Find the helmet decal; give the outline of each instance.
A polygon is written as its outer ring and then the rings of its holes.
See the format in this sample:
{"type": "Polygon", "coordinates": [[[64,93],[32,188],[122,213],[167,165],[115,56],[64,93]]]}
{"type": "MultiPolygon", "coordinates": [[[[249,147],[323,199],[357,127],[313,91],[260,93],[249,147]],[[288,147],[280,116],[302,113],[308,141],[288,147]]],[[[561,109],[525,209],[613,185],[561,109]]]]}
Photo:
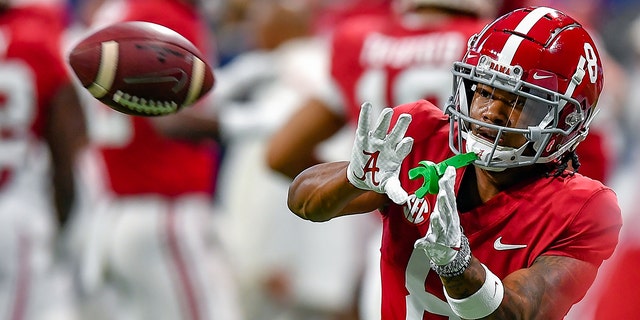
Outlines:
{"type": "Polygon", "coordinates": [[[521,43],[525,39],[522,35],[527,35],[536,23],[546,15],[555,11],[554,9],[544,7],[540,7],[530,12],[518,25],[514,30],[517,34],[511,35],[507,41],[499,56],[499,62],[509,65],[511,64],[513,58],[521,43]]]}

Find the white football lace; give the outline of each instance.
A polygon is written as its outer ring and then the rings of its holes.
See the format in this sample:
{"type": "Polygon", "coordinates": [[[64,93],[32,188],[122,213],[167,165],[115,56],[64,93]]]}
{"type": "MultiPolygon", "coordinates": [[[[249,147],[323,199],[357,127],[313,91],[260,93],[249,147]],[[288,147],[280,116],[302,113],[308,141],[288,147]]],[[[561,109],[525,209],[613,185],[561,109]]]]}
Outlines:
{"type": "Polygon", "coordinates": [[[113,96],[113,101],[133,111],[150,115],[162,115],[176,112],[179,106],[178,104],[172,101],[161,101],[149,100],[128,94],[118,90],[113,96]]]}

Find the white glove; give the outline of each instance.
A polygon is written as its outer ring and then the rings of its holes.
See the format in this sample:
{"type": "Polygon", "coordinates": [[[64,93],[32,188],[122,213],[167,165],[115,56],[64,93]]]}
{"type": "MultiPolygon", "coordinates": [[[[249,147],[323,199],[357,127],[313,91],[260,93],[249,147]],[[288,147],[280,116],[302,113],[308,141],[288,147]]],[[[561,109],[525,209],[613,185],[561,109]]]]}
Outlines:
{"type": "Polygon", "coordinates": [[[445,171],[444,175],[439,180],[439,190],[434,210],[430,216],[430,224],[426,235],[415,242],[414,247],[423,249],[432,262],[440,266],[446,265],[453,261],[461,246],[461,240],[462,234],[459,217],[457,209],[454,187],[456,175],[456,170],[453,166],[448,166],[445,171]]]}
{"type": "Polygon", "coordinates": [[[373,131],[370,127],[370,113],[372,106],[369,102],[364,102],[361,107],[356,135],[347,172],[347,177],[351,184],[360,189],[374,191],[380,193],[386,193],[391,200],[398,204],[404,204],[409,196],[400,184],[399,177],[400,168],[403,160],[410,152],[413,144],[413,138],[404,136],[411,121],[411,115],[407,114],[400,115],[395,125],[389,134],[388,133],[393,112],[392,108],[385,108],[380,115],[373,131]]]}

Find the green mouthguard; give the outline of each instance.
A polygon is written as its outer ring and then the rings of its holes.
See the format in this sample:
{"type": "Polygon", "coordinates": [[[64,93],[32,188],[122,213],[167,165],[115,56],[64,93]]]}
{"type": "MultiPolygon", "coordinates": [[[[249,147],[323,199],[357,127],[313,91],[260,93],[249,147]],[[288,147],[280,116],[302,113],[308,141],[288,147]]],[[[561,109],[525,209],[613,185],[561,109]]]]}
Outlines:
{"type": "Polygon", "coordinates": [[[415,192],[416,198],[423,198],[427,193],[432,194],[437,194],[439,189],[438,182],[439,178],[442,177],[447,167],[452,166],[457,169],[468,165],[474,162],[478,158],[476,154],[471,152],[459,154],[449,158],[437,164],[427,161],[419,161],[420,166],[410,169],[408,173],[410,179],[414,180],[422,176],[424,180],[422,186],[415,192]]]}

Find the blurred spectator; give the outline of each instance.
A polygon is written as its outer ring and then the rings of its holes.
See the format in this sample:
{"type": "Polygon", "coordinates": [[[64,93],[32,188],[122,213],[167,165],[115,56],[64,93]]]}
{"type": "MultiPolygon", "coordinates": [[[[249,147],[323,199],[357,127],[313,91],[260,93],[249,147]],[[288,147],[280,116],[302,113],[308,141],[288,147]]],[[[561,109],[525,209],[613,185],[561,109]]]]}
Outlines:
{"type": "MultiPolygon", "coordinates": [[[[204,101],[173,115],[153,118],[128,116],[116,112],[88,97],[87,105],[94,149],[88,154],[84,169],[87,194],[85,211],[77,217],[74,247],[80,254],[79,274],[83,312],[87,317],[113,319],[242,319],[236,298],[235,275],[229,270],[225,253],[215,229],[214,190],[218,168],[217,122],[204,101]]],[[[174,0],[114,0],[105,2],[96,11],[90,28],[98,28],[117,21],[136,20],[158,23],[176,31],[192,42],[213,61],[212,38],[207,22],[200,16],[198,1],[174,0]]]]}
{"type": "Polygon", "coordinates": [[[62,56],[61,36],[66,26],[64,2],[60,1],[14,1],[0,1],[0,228],[0,319],[72,319],[76,317],[71,292],[71,280],[60,244],[67,220],[74,208],[77,195],[74,173],[77,155],[86,144],[85,122],[79,101],[62,56]]]}

